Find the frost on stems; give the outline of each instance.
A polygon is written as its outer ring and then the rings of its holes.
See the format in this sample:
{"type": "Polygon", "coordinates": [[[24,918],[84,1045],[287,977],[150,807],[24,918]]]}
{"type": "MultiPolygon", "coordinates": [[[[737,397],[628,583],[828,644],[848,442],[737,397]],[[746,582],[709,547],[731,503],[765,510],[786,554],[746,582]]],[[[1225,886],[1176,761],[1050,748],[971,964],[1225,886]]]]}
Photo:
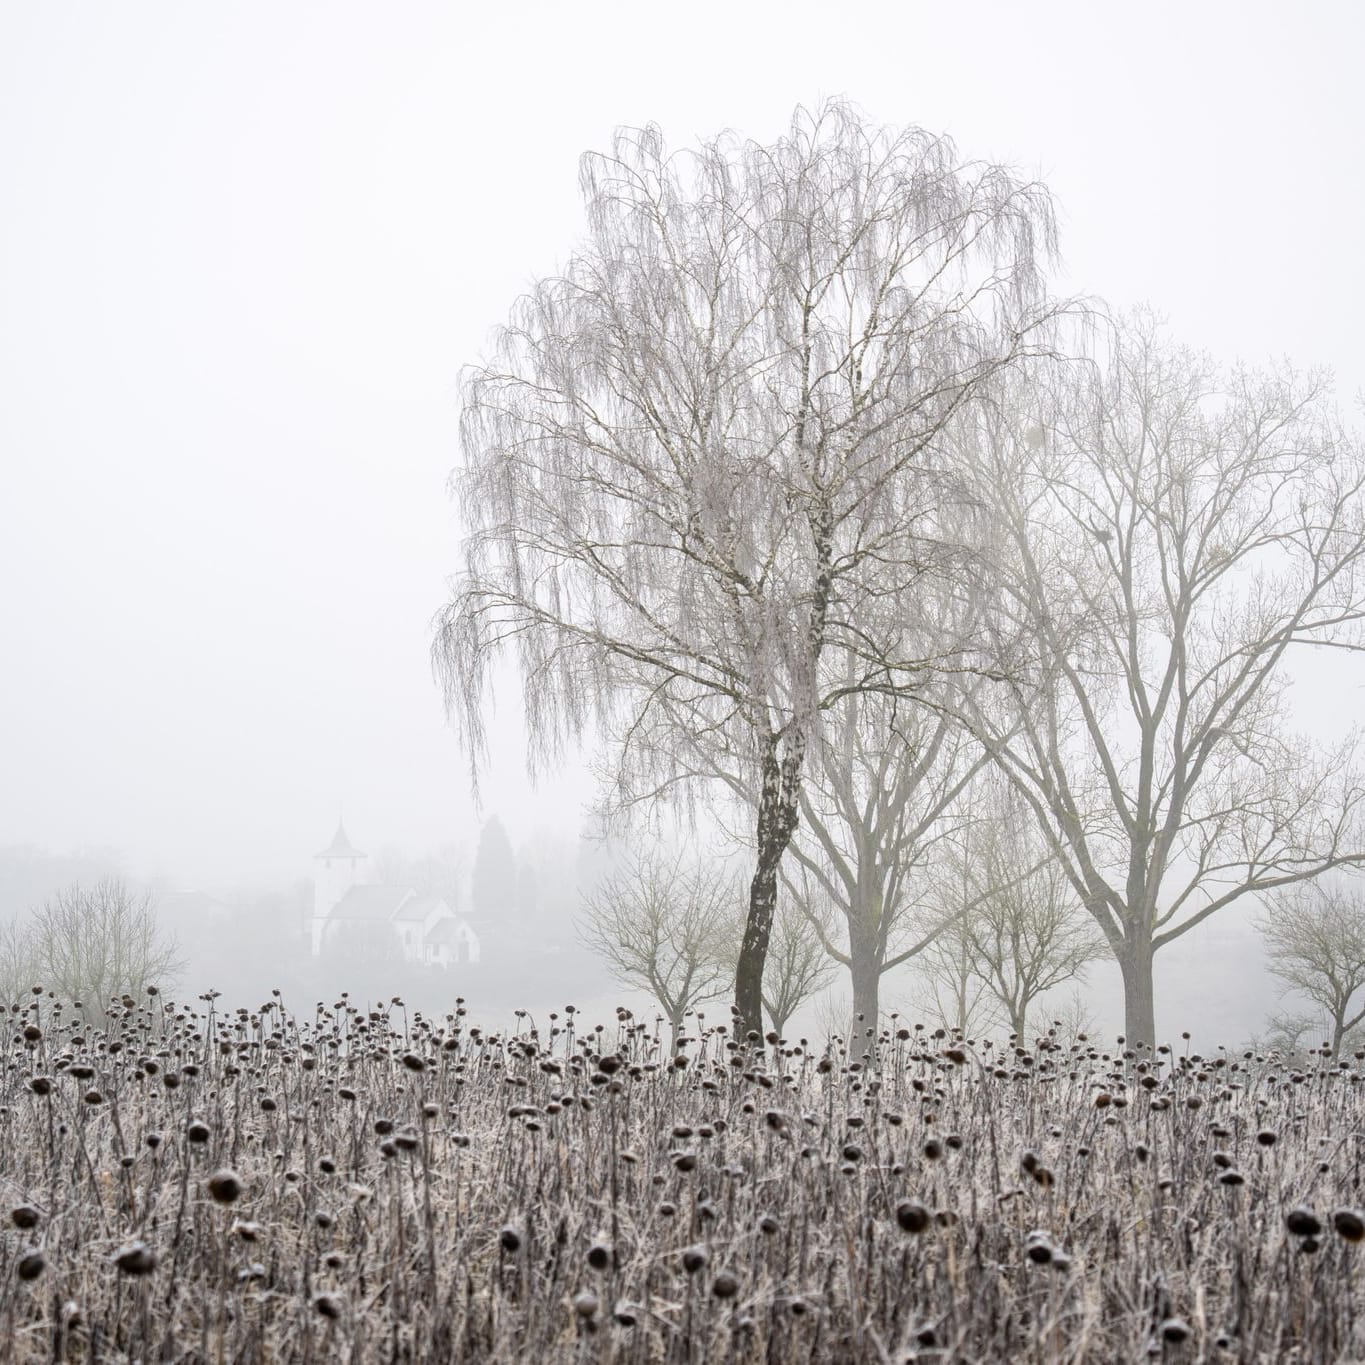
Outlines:
{"type": "Polygon", "coordinates": [[[957,707],[1034,812],[1080,899],[1099,925],[1124,975],[1127,1038],[1155,1043],[1151,959],[1160,948],[1241,897],[1300,882],[1365,855],[1358,823],[1363,795],[1355,736],[1321,747],[1289,731],[1286,663],[1306,646],[1360,649],[1365,608],[1365,459],[1359,439],[1343,428],[1321,376],[1217,368],[1207,357],[1173,345],[1150,319],[1141,315],[1109,323],[1092,361],[1033,366],[1027,384],[1003,384],[996,404],[978,406],[977,453],[999,522],[998,609],[1003,627],[1033,642],[1032,656],[991,694],[994,713],[969,697],[957,707]]]}
{"type": "Polygon", "coordinates": [[[928,666],[962,666],[963,659],[908,657],[901,622],[923,576],[942,555],[937,526],[956,493],[942,454],[943,434],[971,406],[982,382],[1044,343],[1039,265],[1053,248],[1053,211],[1045,190],[998,167],[961,162],[951,142],[916,129],[895,133],[868,127],[849,105],[797,111],[787,135],[766,146],[725,134],[689,152],[669,154],[656,127],[619,132],[611,152],[585,156],[581,172],[590,232],[560,275],[540,280],[515,305],[491,358],[463,375],[462,468],[453,481],[465,527],[465,563],[439,620],[433,658],[478,778],[492,665],[510,645],[520,666],[532,766],[541,769],[590,731],[619,743],[622,780],[648,785],[668,779],[634,737],[665,710],[698,734],[718,734],[751,765],[759,792],[756,860],[736,1004],[754,1024],[780,860],[795,824],[804,757],[822,711],[851,690],[915,686],[928,666]]]}

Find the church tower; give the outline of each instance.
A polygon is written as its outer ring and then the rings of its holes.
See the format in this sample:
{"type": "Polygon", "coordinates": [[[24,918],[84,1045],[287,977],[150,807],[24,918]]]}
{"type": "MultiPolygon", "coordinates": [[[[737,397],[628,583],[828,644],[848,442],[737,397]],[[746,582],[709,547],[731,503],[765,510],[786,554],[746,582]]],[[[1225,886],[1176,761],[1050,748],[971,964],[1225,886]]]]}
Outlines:
{"type": "Polygon", "coordinates": [[[368,856],[352,845],[342,823],[340,819],[331,845],[315,855],[313,916],[311,923],[312,952],[316,956],[320,951],[328,915],[353,886],[364,881],[368,868],[368,856]]]}

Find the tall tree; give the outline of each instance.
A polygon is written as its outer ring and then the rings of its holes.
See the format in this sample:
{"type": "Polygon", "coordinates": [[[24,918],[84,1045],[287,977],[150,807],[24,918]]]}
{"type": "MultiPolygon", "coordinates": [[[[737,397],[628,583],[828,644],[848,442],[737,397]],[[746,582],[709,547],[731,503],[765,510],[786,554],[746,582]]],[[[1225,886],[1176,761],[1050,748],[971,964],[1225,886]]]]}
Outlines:
{"type": "Polygon", "coordinates": [[[847,104],[798,111],[787,134],[767,146],[723,135],[686,154],[669,154],[656,127],[620,132],[610,155],[588,154],[581,169],[590,232],[561,275],[537,282],[515,307],[492,359],[463,376],[463,472],[454,479],[466,527],[464,571],[440,620],[433,657],[477,770],[492,665],[507,646],[517,647],[533,761],[543,765],[590,726],[616,739],[627,770],[651,760],[632,738],[666,704],[697,734],[717,734],[746,759],[758,797],[746,927],[735,979],[736,1013],[748,1027],[760,1027],[763,972],[783,856],[798,824],[803,767],[821,712],[872,676],[911,687],[931,664],[961,665],[959,642],[944,642],[941,658],[906,657],[904,619],[923,581],[951,558],[939,529],[954,487],[942,453],[944,431],[972,405],[983,383],[1037,344],[1040,257],[1052,248],[1053,212],[1046,190],[993,166],[962,162],[951,143],[916,129],[895,133],[868,127],[847,104]],[[826,667],[830,648],[869,662],[851,679],[826,667]]]}
{"type": "MultiPolygon", "coordinates": [[[[806,918],[808,932],[833,962],[849,969],[856,1033],[879,1019],[881,979],[921,953],[950,920],[919,874],[956,827],[954,811],[974,777],[990,760],[962,729],[944,715],[897,696],[858,693],[832,706],[810,751],[799,803],[800,820],[781,874],[782,895],[806,918]]],[[[733,826],[729,813],[748,821],[759,798],[743,759],[712,733],[689,735],[680,717],[657,708],[666,723],[655,727],[654,743],[666,746],[675,775],[729,793],[730,807],[711,802],[709,812],[735,844],[750,845],[750,833],[733,826]]],[[[633,800],[617,791],[604,810],[609,819],[627,815],[633,800]]],[[[651,799],[662,790],[656,786],[645,793],[651,799]]],[[[637,734],[637,745],[652,742],[637,734]]]]}
{"type": "Polygon", "coordinates": [[[516,858],[506,830],[496,815],[484,824],[477,848],[471,877],[471,899],[474,913],[483,916],[510,919],[516,911],[518,902],[518,870],[516,858]]]}
{"type": "MultiPolygon", "coordinates": [[[[782,1036],[795,1012],[828,984],[836,966],[825,950],[821,934],[812,917],[789,899],[779,904],[775,915],[763,981],[763,1002],[771,1029],[782,1036]]],[[[743,940],[743,921],[732,935],[726,966],[732,977],[735,956],[743,940]]]]}
{"type": "Polygon", "coordinates": [[[1359,440],[1342,427],[1321,376],[1220,368],[1205,356],[1173,345],[1142,316],[1108,327],[1103,355],[1092,363],[1034,368],[1029,385],[1006,386],[996,407],[980,406],[983,495],[997,510],[1000,545],[996,606],[1013,639],[1031,640],[1032,656],[986,704],[969,695],[957,709],[1032,809],[1081,902],[1098,923],[1123,974],[1127,1038],[1154,1043],[1153,958],[1162,947],[1244,896],[1309,879],[1365,856],[1358,821],[1364,789],[1356,771],[1354,735],[1322,748],[1291,733],[1286,665],[1307,647],[1360,648],[1365,610],[1365,460],[1359,440]]]}

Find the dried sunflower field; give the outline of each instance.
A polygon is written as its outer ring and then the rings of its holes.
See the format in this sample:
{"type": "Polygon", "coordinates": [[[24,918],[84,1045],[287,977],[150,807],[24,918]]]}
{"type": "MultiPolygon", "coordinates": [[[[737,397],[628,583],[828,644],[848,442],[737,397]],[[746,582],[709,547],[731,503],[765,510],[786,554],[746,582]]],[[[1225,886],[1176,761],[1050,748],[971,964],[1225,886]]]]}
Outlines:
{"type": "Polygon", "coordinates": [[[1365,1218],[1360,1211],[1361,1060],[1140,1049],[1047,1035],[1026,1048],[901,1027],[820,1045],[705,1027],[673,1045],[622,1010],[609,1026],[587,1026],[573,1008],[497,1035],[473,1025],[462,1006],[440,1019],[344,999],[302,1013],[277,998],[257,1009],[224,1010],[211,993],[191,1007],[129,998],[96,1025],[39,993],[10,1009],[0,1121],[5,1229],[0,1273],[6,1358],[27,1361],[904,1361],[1338,1360],[1365,1353],[1355,1302],[1365,1218]]]}

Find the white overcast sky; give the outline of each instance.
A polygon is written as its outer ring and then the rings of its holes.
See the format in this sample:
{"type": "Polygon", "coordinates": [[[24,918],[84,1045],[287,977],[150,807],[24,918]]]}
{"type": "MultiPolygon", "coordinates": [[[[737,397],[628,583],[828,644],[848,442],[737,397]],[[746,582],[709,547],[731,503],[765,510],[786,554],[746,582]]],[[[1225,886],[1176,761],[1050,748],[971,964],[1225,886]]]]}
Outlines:
{"type": "MultiPolygon", "coordinates": [[[[657,121],[675,145],[728,126],[764,139],[779,133],[796,103],[846,94],[878,121],[950,132],[964,153],[1042,173],[1061,201],[1068,288],[1161,307],[1185,337],[1226,354],[1334,366],[1345,402],[1365,385],[1365,183],[1364,6],[1357,3],[859,3],[519,4],[0,0],[0,844],[118,847],[135,870],[202,885],[303,876],[342,807],[357,843],[423,848],[472,834],[465,770],[428,671],[429,624],[458,555],[443,480],[457,458],[455,380],[527,280],[563,260],[580,231],[577,156],[607,143],[614,125],[657,121]]],[[[518,838],[576,828],[583,785],[570,774],[529,794],[513,734],[497,752],[486,796],[518,838]]]]}

